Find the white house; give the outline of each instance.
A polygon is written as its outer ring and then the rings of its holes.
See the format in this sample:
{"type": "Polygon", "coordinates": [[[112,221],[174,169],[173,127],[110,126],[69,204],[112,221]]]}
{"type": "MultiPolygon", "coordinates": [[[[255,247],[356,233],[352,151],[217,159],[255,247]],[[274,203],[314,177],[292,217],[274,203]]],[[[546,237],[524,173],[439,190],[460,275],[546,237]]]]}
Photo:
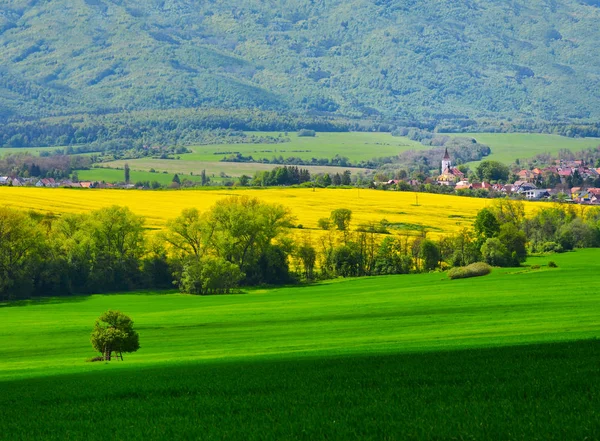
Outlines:
{"type": "Polygon", "coordinates": [[[523,193],[527,199],[541,199],[549,196],[549,190],[547,189],[539,189],[535,188],[537,189],[533,189],[525,190],[523,193]]]}

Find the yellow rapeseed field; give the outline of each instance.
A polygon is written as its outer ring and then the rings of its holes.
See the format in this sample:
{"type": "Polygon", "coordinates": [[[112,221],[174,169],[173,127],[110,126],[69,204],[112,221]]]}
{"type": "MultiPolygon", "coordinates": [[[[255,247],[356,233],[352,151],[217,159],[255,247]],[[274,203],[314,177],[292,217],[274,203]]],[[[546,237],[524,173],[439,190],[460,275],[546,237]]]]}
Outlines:
{"type": "MultiPolygon", "coordinates": [[[[308,230],[317,228],[317,219],[329,216],[333,209],[344,208],[352,209],[354,226],[385,219],[403,230],[415,232],[420,227],[425,228],[431,236],[455,232],[462,228],[471,226],[478,210],[491,204],[490,200],[464,197],[419,193],[417,206],[417,194],[409,192],[382,191],[361,189],[310,189],[292,188],[270,189],[240,189],[159,191],[28,188],[0,187],[0,205],[26,210],[58,214],[86,212],[115,204],[129,207],[134,212],[147,218],[146,225],[152,229],[162,229],[167,221],[179,215],[183,208],[197,207],[200,211],[206,210],[223,198],[233,195],[245,195],[258,198],[269,203],[278,203],[288,207],[301,225],[308,230]]],[[[526,203],[527,212],[535,211],[537,204],[526,203]]]]}

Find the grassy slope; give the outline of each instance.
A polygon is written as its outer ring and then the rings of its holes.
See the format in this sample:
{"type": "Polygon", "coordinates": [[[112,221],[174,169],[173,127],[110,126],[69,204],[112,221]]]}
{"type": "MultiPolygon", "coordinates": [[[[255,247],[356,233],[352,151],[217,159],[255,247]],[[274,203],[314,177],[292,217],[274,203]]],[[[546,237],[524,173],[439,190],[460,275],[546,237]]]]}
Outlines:
{"type": "MultiPolygon", "coordinates": [[[[88,339],[91,326],[98,315],[109,308],[119,309],[133,317],[140,331],[143,350],[130,357],[129,364],[148,365],[163,362],[284,354],[298,356],[321,354],[412,351],[500,345],[595,337],[600,333],[597,321],[600,295],[593,282],[579,277],[582,266],[593,272],[600,263],[593,263],[599,253],[595,249],[555,257],[559,269],[525,270],[497,270],[489,277],[451,282],[441,273],[337,281],[306,288],[282,288],[269,291],[252,291],[247,295],[207,297],[195,297],[183,295],[102,295],[59,300],[55,302],[0,308],[0,328],[7,338],[0,341],[0,376],[9,377],[104,369],[102,366],[81,363],[87,357],[93,355],[88,339]]],[[[548,258],[538,258],[534,263],[544,263],[548,258]]]]}
{"type": "MultiPolygon", "coordinates": [[[[124,171],[122,170],[98,168],[88,170],[79,170],[78,175],[80,180],[86,180],[112,182],[124,182],[124,171]]],[[[171,183],[174,175],[171,173],[154,173],[147,171],[130,170],[130,182],[135,183],[138,181],[157,181],[162,184],[167,185],[171,183]]],[[[201,181],[201,176],[192,176],[187,174],[185,175],[180,175],[181,181],[184,178],[195,181],[201,181]]],[[[125,161],[129,163],[130,161],[125,161]]]]}
{"type": "MultiPolygon", "coordinates": [[[[332,158],[336,155],[345,156],[352,161],[368,160],[376,157],[393,156],[405,150],[426,148],[421,144],[406,137],[393,137],[388,133],[354,132],[342,133],[320,132],[314,137],[298,137],[296,133],[288,133],[291,142],[275,144],[233,144],[192,146],[193,153],[181,155],[182,159],[204,161],[211,161],[220,160],[225,155],[216,153],[225,152],[239,152],[245,155],[251,155],[255,159],[269,159],[280,155],[284,157],[293,156],[308,160],[312,158],[332,158]]],[[[252,132],[251,135],[262,136],[278,136],[280,132],[252,132]]]]}
{"type": "Polygon", "coordinates": [[[40,154],[40,152],[52,152],[58,149],[60,149],[63,147],[45,147],[23,148],[16,148],[2,147],[0,150],[0,157],[6,154],[23,153],[31,154],[36,156],[40,154]]]}
{"type": "Polygon", "coordinates": [[[570,138],[554,135],[540,134],[518,133],[497,134],[489,133],[471,133],[469,134],[461,134],[455,136],[471,136],[481,143],[491,147],[492,153],[487,159],[499,161],[505,163],[512,163],[518,158],[522,159],[529,158],[541,153],[549,153],[555,156],[560,149],[568,149],[575,152],[588,148],[593,148],[600,145],[600,139],[594,138],[570,138]]]}
{"type": "MultiPolygon", "coordinates": [[[[103,164],[103,166],[122,168],[126,161],[135,170],[147,171],[153,168],[159,171],[166,171],[170,173],[199,174],[204,168],[210,176],[218,176],[221,172],[236,177],[245,174],[251,176],[258,171],[270,170],[276,165],[249,163],[225,163],[219,161],[233,152],[238,152],[246,156],[251,156],[256,160],[277,157],[299,157],[305,160],[316,159],[330,159],[337,155],[348,157],[353,162],[372,159],[378,157],[392,156],[409,149],[422,149],[426,147],[405,137],[393,137],[388,133],[353,132],[347,133],[331,133],[323,132],[314,137],[298,137],[296,133],[288,133],[291,142],[275,144],[226,144],[191,146],[192,153],[180,155],[180,160],[143,159],[115,161],[103,164]]],[[[307,166],[311,173],[342,173],[346,168],[318,166],[307,166]]],[[[277,137],[280,132],[253,132],[251,134],[257,136],[265,135],[277,137]]],[[[350,168],[353,174],[367,170],[357,168],[350,168]]]]}
{"type": "MultiPolygon", "coordinates": [[[[507,269],[479,279],[448,281],[441,273],[341,281],[304,288],[285,288],[236,296],[198,297],[175,295],[113,295],[59,299],[42,303],[0,308],[0,331],[6,338],[0,340],[0,408],[0,431],[16,439],[245,439],[596,439],[599,432],[600,374],[597,363],[599,347],[596,341],[529,346],[499,347],[507,345],[598,337],[599,291],[594,278],[581,278],[582,268],[592,275],[600,264],[597,249],[551,257],[559,264],[559,269],[523,270],[507,269]],[[133,315],[141,336],[142,349],[122,362],[84,364],[83,359],[92,353],[87,340],[94,317],[110,306],[133,315]]],[[[534,258],[529,263],[543,264],[548,258],[534,258]]]]}
{"type": "MultiPolygon", "coordinates": [[[[120,160],[103,163],[103,167],[112,167],[123,168],[127,162],[133,170],[149,171],[154,169],[160,172],[166,171],[171,174],[176,173],[187,175],[191,173],[198,176],[204,169],[209,177],[219,177],[221,171],[228,176],[237,177],[245,175],[252,177],[256,172],[265,171],[270,171],[277,165],[267,164],[250,163],[218,162],[218,158],[211,162],[205,162],[190,160],[172,160],[150,159],[135,159],[131,160],[120,160]]],[[[302,168],[307,168],[312,174],[323,173],[331,173],[329,174],[341,173],[347,169],[354,173],[365,172],[365,169],[318,166],[302,166],[302,168]]]]}

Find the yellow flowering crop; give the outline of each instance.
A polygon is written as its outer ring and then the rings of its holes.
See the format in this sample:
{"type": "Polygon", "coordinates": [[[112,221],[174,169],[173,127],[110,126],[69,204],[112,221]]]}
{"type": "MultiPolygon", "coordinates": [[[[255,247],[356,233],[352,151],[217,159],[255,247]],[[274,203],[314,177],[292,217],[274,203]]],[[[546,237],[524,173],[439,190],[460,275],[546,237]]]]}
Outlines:
{"type": "MultiPolygon", "coordinates": [[[[88,212],[105,206],[116,205],[128,206],[135,213],[146,217],[146,227],[153,229],[163,229],[167,220],[174,218],[185,208],[195,207],[203,212],[221,199],[233,195],[246,195],[258,198],[266,202],[282,204],[290,209],[304,229],[315,229],[319,218],[328,217],[332,209],[347,208],[352,211],[352,226],[356,226],[385,219],[401,230],[413,233],[422,227],[432,236],[455,232],[465,227],[471,226],[478,210],[491,204],[491,200],[434,194],[358,189],[319,189],[301,188],[194,190],[164,191],[22,188],[18,187],[0,187],[0,204],[19,209],[58,214],[88,212]]],[[[527,213],[534,211],[538,204],[526,203],[527,213]]]]}

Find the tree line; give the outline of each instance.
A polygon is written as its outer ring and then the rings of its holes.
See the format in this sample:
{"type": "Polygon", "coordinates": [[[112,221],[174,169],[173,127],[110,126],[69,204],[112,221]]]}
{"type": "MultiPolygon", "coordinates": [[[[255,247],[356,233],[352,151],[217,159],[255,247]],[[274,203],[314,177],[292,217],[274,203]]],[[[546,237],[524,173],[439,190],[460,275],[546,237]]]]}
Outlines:
{"type": "Polygon", "coordinates": [[[61,296],[74,294],[178,287],[183,292],[197,294],[227,294],[243,286],[270,285],[310,282],[326,278],[415,273],[461,267],[483,261],[494,266],[519,266],[530,252],[561,252],[576,248],[600,246],[600,209],[577,209],[570,205],[554,205],[542,208],[532,216],[526,218],[523,202],[501,199],[479,211],[472,228],[465,228],[454,234],[431,240],[425,230],[397,232],[395,225],[384,220],[355,226],[352,222],[352,211],[339,208],[317,222],[322,232],[294,236],[291,229],[302,230],[289,210],[281,205],[264,203],[254,198],[234,196],[220,201],[204,213],[192,208],[183,210],[179,216],[168,222],[164,231],[150,235],[146,232],[144,218],[124,207],[114,206],[100,209],[87,214],[64,214],[60,216],[0,208],[0,299],[19,299],[40,296],[61,296]]]}
{"type": "Polygon", "coordinates": [[[240,131],[260,132],[269,131],[283,132],[307,129],[318,131],[335,132],[357,130],[389,129],[388,125],[381,127],[381,123],[348,119],[340,117],[315,116],[244,109],[228,110],[222,109],[178,109],[92,115],[77,115],[35,120],[16,120],[0,125],[0,146],[13,147],[32,147],[73,145],[109,142],[130,145],[134,141],[143,144],[184,144],[197,143],[208,138],[213,142],[216,133],[221,138],[240,131]]]}
{"type": "Polygon", "coordinates": [[[92,162],[90,158],[85,156],[52,155],[50,156],[35,156],[25,153],[18,153],[16,154],[11,154],[0,157],[0,174],[5,174],[12,177],[37,177],[41,178],[50,177],[58,179],[65,178],[69,178],[74,171],[78,169],[86,169],[90,167],[92,162]]]}

